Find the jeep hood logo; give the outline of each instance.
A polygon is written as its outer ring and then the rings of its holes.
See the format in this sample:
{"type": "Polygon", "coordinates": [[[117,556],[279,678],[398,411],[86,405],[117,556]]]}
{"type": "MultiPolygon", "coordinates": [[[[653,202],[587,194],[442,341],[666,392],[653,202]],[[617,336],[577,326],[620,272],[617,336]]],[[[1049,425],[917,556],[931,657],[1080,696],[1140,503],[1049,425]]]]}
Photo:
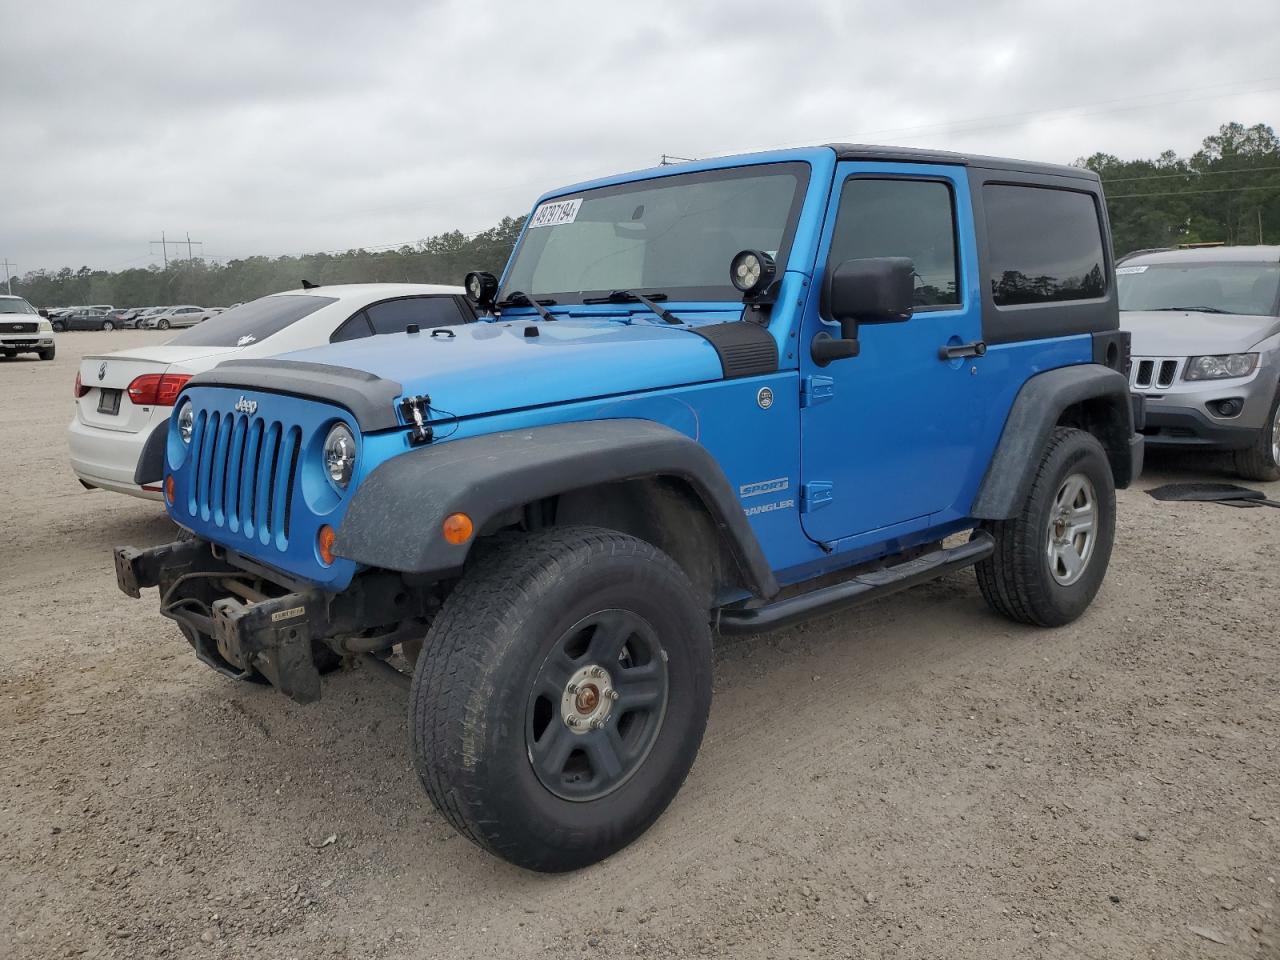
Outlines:
{"type": "Polygon", "coordinates": [[[242,394],[234,405],[234,411],[248,415],[254,415],[258,407],[257,401],[248,399],[242,394]]]}

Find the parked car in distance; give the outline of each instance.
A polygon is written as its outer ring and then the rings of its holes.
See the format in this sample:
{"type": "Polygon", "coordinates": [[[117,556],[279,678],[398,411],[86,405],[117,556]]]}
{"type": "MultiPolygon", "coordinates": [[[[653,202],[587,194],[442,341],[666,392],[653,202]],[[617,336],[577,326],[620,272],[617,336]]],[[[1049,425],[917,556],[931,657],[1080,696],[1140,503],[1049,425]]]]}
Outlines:
{"type": "Polygon", "coordinates": [[[53,322],[54,330],[97,330],[108,331],[116,329],[118,324],[108,312],[87,308],[81,308],[64,314],[53,322]]]}
{"type": "Polygon", "coordinates": [[[143,328],[153,328],[161,330],[193,326],[204,320],[206,316],[206,310],[202,307],[191,305],[180,305],[164,308],[145,316],[138,325],[143,328]]]}
{"type": "Polygon", "coordinates": [[[408,324],[418,324],[421,329],[470,322],[476,318],[460,287],[409,284],[364,284],[324,287],[274,294],[227,311],[173,337],[169,342],[83,358],[75,380],[76,414],[69,427],[71,466],[83,485],[159,500],[166,424],[178,391],[191,376],[230,358],[260,358],[336,341],[352,341],[378,334],[403,331],[408,324]]]}
{"type": "Polygon", "coordinates": [[[43,316],[24,298],[19,296],[0,294],[0,356],[13,357],[21,353],[36,353],[41,360],[52,360],[55,356],[54,330],[51,321],[43,316]]]}
{"type": "MultiPolygon", "coordinates": [[[[116,583],[128,596],[158,585],[162,615],[176,620],[198,659],[229,678],[267,681],[304,704],[322,696],[322,669],[361,651],[380,667],[396,645],[416,667],[409,692],[409,746],[420,782],[442,817],[476,845],[530,870],[567,871],[599,861],[637,838],[656,821],[685,781],[703,736],[712,697],[712,633],[757,633],[850,608],[969,566],[990,608],[1019,624],[1060,627],[1085,613],[1103,582],[1114,545],[1117,491],[1141,470],[1140,407],[1123,372],[1129,337],[1119,330],[1113,259],[1101,181],[1088,169],[910,149],[834,144],[661,167],[551,190],[532,209],[502,278],[472,272],[465,285],[486,318],[469,326],[338,343],[252,362],[229,359],[185,384],[159,450],[168,512],[192,537],[149,549],[115,548],[116,583]]],[[[984,623],[950,604],[939,609],[938,629],[960,633],[984,623]]],[[[843,693],[818,684],[798,693],[823,725],[822,699],[843,693]]],[[[805,777],[805,758],[789,747],[767,762],[794,762],[793,778],[805,777]]],[[[1042,684],[1061,673],[1046,661],[1042,684]]]]}
{"type": "Polygon", "coordinates": [[[1266,481],[1280,480],[1280,246],[1224,246],[1146,252],[1123,259],[1117,267],[1122,327],[1132,335],[1131,386],[1146,397],[1146,439],[1152,447],[1231,452],[1236,473],[1246,480],[1266,481]]]}

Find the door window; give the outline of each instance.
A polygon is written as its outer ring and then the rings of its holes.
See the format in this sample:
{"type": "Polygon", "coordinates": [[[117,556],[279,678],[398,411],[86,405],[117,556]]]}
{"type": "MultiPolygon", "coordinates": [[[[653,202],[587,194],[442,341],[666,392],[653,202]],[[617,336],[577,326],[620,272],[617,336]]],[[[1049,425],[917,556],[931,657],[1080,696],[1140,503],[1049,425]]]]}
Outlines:
{"type": "Polygon", "coordinates": [[[421,329],[461,323],[465,320],[452,296],[437,297],[413,297],[387,301],[369,306],[366,311],[375,334],[403,333],[409,324],[417,324],[421,329]]]}
{"type": "Polygon", "coordinates": [[[995,305],[1000,306],[1100,298],[1106,294],[1102,227],[1092,193],[1012,184],[986,184],[983,193],[988,238],[990,285],[995,305]]]}
{"type": "Polygon", "coordinates": [[[844,183],[828,261],[829,269],[846,260],[885,257],[908,257],[913,261],[915,272],[915,305],[917,310],[960,304],[958,276],[954,203],[950,187],[942,181],[853,177],[844,183]]]}

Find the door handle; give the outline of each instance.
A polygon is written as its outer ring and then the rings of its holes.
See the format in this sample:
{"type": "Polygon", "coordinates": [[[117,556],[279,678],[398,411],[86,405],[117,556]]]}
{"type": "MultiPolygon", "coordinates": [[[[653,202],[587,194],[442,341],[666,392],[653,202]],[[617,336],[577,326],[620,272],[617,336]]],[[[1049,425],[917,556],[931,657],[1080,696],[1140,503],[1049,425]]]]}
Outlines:
{"type": "Polygon", "coordinates": [[[939,360],[949,360],[984,356],[987,351],[987,345],[982,341],[976,341],[966,344],[947,344],[939,348],[939,360]]]}

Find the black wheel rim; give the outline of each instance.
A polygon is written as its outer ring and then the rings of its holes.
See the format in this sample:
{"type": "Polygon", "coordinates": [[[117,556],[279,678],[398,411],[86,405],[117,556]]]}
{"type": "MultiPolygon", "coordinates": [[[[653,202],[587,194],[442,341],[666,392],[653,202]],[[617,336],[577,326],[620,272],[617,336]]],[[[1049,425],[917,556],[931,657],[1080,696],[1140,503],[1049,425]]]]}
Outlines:
{"type": "Polygon", "coordinates": [[[620,788],[643,765],[662,727],[669,695],[668,659],[651,624],[631,611],[612,609],[585,616],[559,637],[537,671],[527,705],[526,740],[530,764],[542,785],[558,797],[574,801],[596,800],[620,788]]]}

